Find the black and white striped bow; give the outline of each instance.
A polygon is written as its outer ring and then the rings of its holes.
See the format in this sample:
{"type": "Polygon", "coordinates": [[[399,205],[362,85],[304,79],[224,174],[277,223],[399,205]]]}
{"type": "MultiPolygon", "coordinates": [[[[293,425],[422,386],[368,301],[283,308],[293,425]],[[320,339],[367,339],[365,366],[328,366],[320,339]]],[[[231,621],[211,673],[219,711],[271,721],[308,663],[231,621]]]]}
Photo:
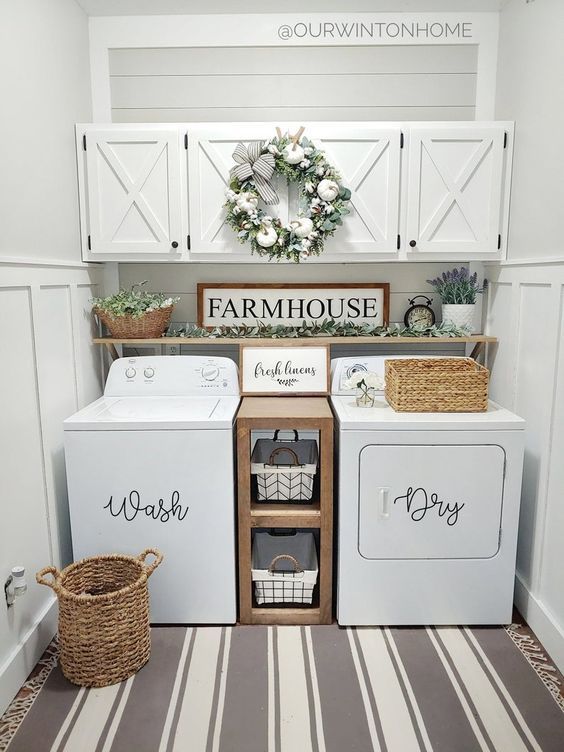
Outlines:
{"type": "Polygon", "coordinates": [[[269,153],[261,154],[265,142],[252,142],[247,146],[241,143],[237,145],[233,153],[233,158],[237,164],[230,170],[231,174],[240,182],[251,179],[265,204],[270,205],[279,203],[278,195],[270,183],[275,167],[275,156],[269,153]]]}

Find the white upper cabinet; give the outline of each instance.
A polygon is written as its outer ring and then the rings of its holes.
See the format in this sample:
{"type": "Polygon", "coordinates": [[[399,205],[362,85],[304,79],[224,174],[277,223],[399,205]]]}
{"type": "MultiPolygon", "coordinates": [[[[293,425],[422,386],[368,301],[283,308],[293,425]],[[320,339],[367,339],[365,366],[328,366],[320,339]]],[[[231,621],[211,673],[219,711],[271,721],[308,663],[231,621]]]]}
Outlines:
{"type": "Polygon", "coordinates": [[[84,168],[81,172],[82,189],[81,194],[83,253],[84,260],[157,260],[178,259],[187,248],[183,224],[181,164],[179,145],[179,132],[176,126],[121,127],[117,126],[102,127],[87,126],[77,129],[77,149],[84,168]]]}
{"type": "Polygon", "coordinates": [[[478,124],[469,126],[447,125],[442,124],[425,127],[412,127],[409,133],[407,196],[407,252],[410,257],[422,256],[440,258],[459,256],[464,258],[500,256],[502,239],[504,233],[503,219],[508,131],[502,124],[483,125],[478,124]]]}
{"type": "MultiPolygon", "coordinates": [[[[472,123],[321,123],[305,123],[305,135],[317,145],[341,174],[343,185],[351,190],[350,213],[333,236],[327,240],[321,257],[314,257],[305,263],[362,262],[384,260],[416,261],[502,259],[506,256],[513,133],[512,122],[472,123]]],[[[276,123],[196,124],[99,125],[77,126],[77,138],[83,258],[88,261],[170,261],[267,263],[265,258],[252,254],[248,243],[240,244],[234,231],[225,224],[225,196],[237,144],[272,138],[276,123]]],[[[287,223],[298,215],[298,189],[279,174],[272,179],[280,202],[267,210],[287,223]]],[[[295,133],[301,124],[280,124],[281,130],[295,133]]]]}
{"type": "MultiPolygon", "coordinates": [[[[352,190],[351,213],[333,237],[326,242],[323,254],[317,261],[369,260],[382,257],[396,258],[399,228],[401,129],[397,127],[362,126],[348,127],[344,125],[311,124],[306,127],[306,135],[326,154],[329,162],[341,173],[343,184],[352,190]]],[[[274,133],[274,128],[267,125],[250,124],[227,129],[210,126],[188,128],[191,257],[195,260],[217,258],[246,261],[251,259],[249,246],[239,245],[232,229],[225,225],[224,194],[229,181],[229,171],[234,163],[232,155],[237,143],[270,138],[274,133]]],[[[297,215],[298,207],[296,186],[288,186],[285,179],[275,175],[273,182],[280,198],[279,204],[267,208],[270,213],[289,221],[297,215]]]]}

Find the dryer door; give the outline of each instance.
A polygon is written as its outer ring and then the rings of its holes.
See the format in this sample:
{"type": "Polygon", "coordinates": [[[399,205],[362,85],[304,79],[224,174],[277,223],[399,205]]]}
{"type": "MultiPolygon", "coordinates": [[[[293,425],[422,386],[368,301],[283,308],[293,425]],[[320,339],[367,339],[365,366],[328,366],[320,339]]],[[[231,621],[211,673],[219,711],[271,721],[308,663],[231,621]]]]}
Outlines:
{"type": "Polygon", "coordinates": [[[363,448],[360,455],[359,518],[358,551],[366,559],[433,559],[490,558],[498,552],[503,494],[505,451],[498,445],[370,445],[363,448]]]}

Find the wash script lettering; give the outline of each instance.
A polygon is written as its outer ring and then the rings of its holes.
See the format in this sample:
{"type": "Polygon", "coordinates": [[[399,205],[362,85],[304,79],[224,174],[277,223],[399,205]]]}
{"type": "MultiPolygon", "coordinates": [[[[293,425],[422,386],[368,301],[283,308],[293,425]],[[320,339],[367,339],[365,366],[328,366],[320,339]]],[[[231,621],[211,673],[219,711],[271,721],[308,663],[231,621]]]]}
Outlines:
{"type": "Polygon", "coordinates": [[[437,512],[440,518],[446,518],[446,522],[449,526],[453,526],[458,522],[460,512],[466,503],[450,502],[439,500],[437,493],[429,493],[422,487],[415,488],[409,487],[404,495],[397,496],[394,500],[394,504],[405,501],[407,512],[413,521],[418,522],[423,520],[428,512],[437,512]]]}
{"type": "Polygon", "coordinates": [[[140,513],[146,516],[164,523],[169,522],[173,517],[180,522],[184,520],[189,510],[188,505],[184,508],[180,503],[180,495],[178,491],[174,491],[171,496],[170,505],[165,504],[164,500],[160,498],[157,503],[142,504],[140,495],[138,491],[132,490],[129,495],[124,497],[122,501],[115,501],[111,495],[109,501],[103,508],[108,510],[113,517],[121,516],[131,523],[140,513]]]}

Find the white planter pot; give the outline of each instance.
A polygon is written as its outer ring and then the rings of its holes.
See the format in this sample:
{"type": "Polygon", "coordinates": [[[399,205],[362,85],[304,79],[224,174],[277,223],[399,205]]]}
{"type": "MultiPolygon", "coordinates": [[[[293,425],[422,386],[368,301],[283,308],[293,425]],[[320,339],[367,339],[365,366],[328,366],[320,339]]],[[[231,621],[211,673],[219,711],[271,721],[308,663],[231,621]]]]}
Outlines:
{"type": "Polygon", "coordinates": [[[450,323],[459,328],[464,329],[471,333],[474,331],[474,319],[476,304],[442,304],[442,317],[443,323],[450,323]]]}

